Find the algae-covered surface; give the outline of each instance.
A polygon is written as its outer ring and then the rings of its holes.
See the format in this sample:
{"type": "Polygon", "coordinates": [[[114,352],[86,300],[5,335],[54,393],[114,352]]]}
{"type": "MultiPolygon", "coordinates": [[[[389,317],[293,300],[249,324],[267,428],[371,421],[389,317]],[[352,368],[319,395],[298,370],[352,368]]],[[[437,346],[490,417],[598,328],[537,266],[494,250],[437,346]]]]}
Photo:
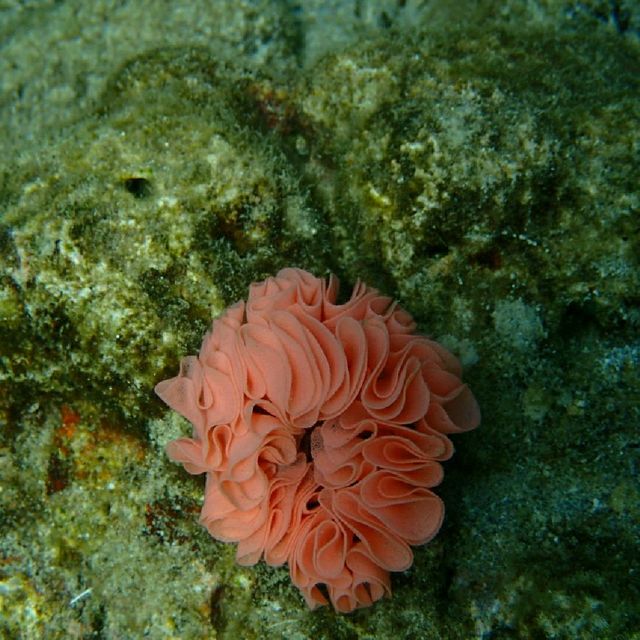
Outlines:
{"type": "Polygon", "coordinates": [[[0,634],[3,638],[208,638],[365,639],[640,638],[640,187],[640,8],[635,2],[394,2],[96,2],[0,2],[0,634]],[[204,485],[165,457],[164,445],[190,427],[152,394],[154,384],[176,372],[180,356],[195,352],[212,318],[246,293],[249,284],[290,265],[339,276],[346,290],[359,278],[398,299],[415,317],[422,331],[439,339],[460,356],[484,417],[479,430],[455,438],[456,451],[439,492],[448,507],[437,539],[416,551],[412,569],[393,576],[393,597],[349,615],[307,608],[284,568],[236,566],[233,547],[214,541],[197,522],[204,485]]]}

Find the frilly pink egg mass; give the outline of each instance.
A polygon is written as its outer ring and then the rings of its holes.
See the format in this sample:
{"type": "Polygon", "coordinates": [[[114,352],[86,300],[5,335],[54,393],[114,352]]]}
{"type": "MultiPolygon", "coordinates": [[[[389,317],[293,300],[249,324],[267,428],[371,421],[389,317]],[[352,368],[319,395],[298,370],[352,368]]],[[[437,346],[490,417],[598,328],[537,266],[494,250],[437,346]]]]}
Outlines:
{"type": "Polygon", "coordinates": [[[157,384],[156,394],[193,424],[193,436],[168,443],[168,455],[192,474],[206,473],[206,486],[201,521],[215,539],[237,543],[237,562],[249,566],[263,559],[270,565],[288,564],[291,577],[311,608],[331,602],[337,611],[349,612],[391,593],[389,572],[406,570],[414,561],[411,546],[426,543],[437,533],[443,520],[444,504],[431,489],[443,480],[441,461],[450,458],[454,449],[446,434],[477,428],[481,416],[474,395],[462,381],[459,361],[440,344],[414,333],[415,325],[410,315],[377,291],[358,282],[346,304],[336,304],[338,281],[332,275],[327,282],[300,269],[288,268],[261,283],[251,285],[247,302],[234,304],[215,320],[197,356],[183,358],[178,376],[157,384]]]}

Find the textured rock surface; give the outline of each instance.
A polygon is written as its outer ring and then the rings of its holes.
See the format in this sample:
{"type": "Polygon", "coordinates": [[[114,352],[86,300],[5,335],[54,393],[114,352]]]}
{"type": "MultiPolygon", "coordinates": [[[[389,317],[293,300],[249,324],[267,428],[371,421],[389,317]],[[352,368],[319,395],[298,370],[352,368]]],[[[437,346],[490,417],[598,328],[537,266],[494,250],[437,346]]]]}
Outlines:
{"type": "Polygon", "coordinates": [[[640,532],[638,433],[640,406],[638,186],[638,11],[632,3],[508,2],[494,18],[494,3],[380,3],[309,3],[295,10],[279,3],[190,3],[187,10],[143,1],[89,10],[76,2],[3,3],[0,120],[0,537],[0,636],[27,638],[201,638],[376,638],[639,637],[640,580],[633,562],[640,532]],[[461,355],[485,420],[478,431],[456,440],[458,451],[440,491],[448,508],[445,524],[436,540],[417,553],[413,569],[394,578],[394,599],[345,618],[328,611],[308,613],[284,570],[238,568],[231,547],[212,542],[196,522],[202,486],[168,462],[161,448],[188,426],[165,410],[150,392],[155,382],[175,372],[179,355],[195,351],[212,316],[245,293],[247,285],[291,263],[320,274],[336,271],[347,285],[359,277],[400,299],[424,328],[461,355]]]}

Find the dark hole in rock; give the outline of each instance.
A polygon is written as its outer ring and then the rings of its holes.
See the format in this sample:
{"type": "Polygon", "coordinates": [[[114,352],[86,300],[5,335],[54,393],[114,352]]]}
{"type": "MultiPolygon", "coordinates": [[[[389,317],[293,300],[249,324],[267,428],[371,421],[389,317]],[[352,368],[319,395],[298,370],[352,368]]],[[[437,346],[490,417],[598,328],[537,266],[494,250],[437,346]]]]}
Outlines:
{"type": "Polygon", "coordinates": [[[132,194],[135,198],[140,199],[144,198],[150,195],[152,191],[152,187],[150,181],[142,177],[131,177],[124,180],[124,186],[127,191],[132,194]]]}

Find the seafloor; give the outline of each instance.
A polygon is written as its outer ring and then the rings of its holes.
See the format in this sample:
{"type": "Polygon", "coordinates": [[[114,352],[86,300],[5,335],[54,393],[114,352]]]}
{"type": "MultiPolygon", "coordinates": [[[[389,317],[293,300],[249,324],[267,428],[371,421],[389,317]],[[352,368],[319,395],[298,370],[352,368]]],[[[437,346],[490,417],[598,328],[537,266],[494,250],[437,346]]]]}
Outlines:
{"type": "Polygon", "coordinates": [[[640,5],[633,0],[384,1],[157,1],[3,0],[0,7],[0,637],[14,639],[229,638],[307,640],[573,638],[640,639],[640,277],[639,190],[640,112],[640,5]],[[162,447],[189,427],[152,394],[154,383],[175,373],[179,356],[196,351],[211,317],[246,293],[247,285],[289,265],[338,274],[346,287],[361,279],[402,301],[421,327],[460,355],[484,416],[480,430],[454,438],[457,451],[439,491],[447,506],[446,522],[435,541],[417,551],[413,568],[393,578],[394,597],[345,617],[326,609],[309,612],[284,569],[236,567],[233,547],[216,542],[196,523],[203,485],[167,459],[162,447]]]}

